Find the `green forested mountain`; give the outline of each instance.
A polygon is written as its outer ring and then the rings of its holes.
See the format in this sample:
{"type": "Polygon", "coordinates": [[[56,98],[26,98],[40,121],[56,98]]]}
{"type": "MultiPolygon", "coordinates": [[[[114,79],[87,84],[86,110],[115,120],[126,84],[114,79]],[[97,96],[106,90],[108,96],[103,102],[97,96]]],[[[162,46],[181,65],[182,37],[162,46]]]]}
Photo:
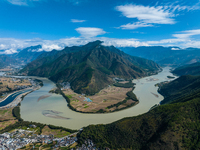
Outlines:
{"type": "Polygon", "coordinates": [[[184,75],[173,81],[160,87],[159,92],[160,93],[164,96],[164,100],[160,102],[162,103],[161,104],[169,103],[173,103],[179,101],[180,102],[186,101],[192,97],[199,97],[200,95],[200,76],[198,76],[184,75]],[[192,96],[191,94],[192,92],[192,96]]]}
{"type": "Polygon", "coordinates": [[[179,67],[172,71],[172,73],[176,74],[180,76],[183,75],[200,75],[200,62],[197,62],[192,64],[179,67]]]}
{"type": "Polygon", "coordinates": [[[123,48],[119,48],[128,54],[144,58],[155,61],[157,63],[162,66],[167,66],[169,65],[175,67],[190,64],[200,61],[200,49],[196,48],[191,48],[181,49],[178,47],[171,47],[153,46],[140,46],[142,47],[138,47],[134,48],[132,47],[128,48],[128,47],[123,48]]]}
{"type": "MultiPolygon", "coordinates": [[[[151,110],[145,114],[135,117],[124,118],[124,119],[105,125],[91,125],[82,129],[84,130],[78,135],[79,139],[79,144],[81,144],[87,139],[91,139],[95,143],[97,147],[103,148],[107,147],[113,149],[121,149],[148,150],[159,150],[164,149],[176,150],[180,149],[185,150],[195,150],[200,149],[200,139],[199,141],[200,133],[200,92],[197,92],[197,84],[197,77],[185,76],[172,82],[171,83],[169,88],[174,86],[173,90],[170,91],[176,90],[175,94],[178,93],[187,92],[178,88],[177,84],[181,83],[179,87],[183,86],[187,89],[186,83],[192,82],[194,83],[193,87],[195,90],[193,90],[183,97],[175,99],[173,103],[159,106],[151,110]],[[184,86],[183,80],[186,82],[184,86]]],[[[169,91],[165,90],[168,92],[168,96],[171,96],[169,91]]],[[[163,88],[166,86],[170,85],[164,85],[163,88]]],[[[191,84],[188,88],[190,88],[191,84]]]]}
{"type": "Polygon", "coordinates": [[[60,82],[67,81],[71,83],[72,89],[79,93],[93,94],[97,92],[108,85],[113,83],[112,77],[120,77],[129,79],[132,78],[136,78],[146,76],[156,72],[161,69],[157,64],[152,61],[147,60],[142,58],[136,57],[131,56],[113,47],[106,47],[101,45],[102,41],[95,41],[79,47],[68,47],[63,50],[58,52],[54,51],[49,53],[45,53],[37,59],[29,64],[21,71],[29,75],[33,75],[47,77],[56,82],[60,82]]]}

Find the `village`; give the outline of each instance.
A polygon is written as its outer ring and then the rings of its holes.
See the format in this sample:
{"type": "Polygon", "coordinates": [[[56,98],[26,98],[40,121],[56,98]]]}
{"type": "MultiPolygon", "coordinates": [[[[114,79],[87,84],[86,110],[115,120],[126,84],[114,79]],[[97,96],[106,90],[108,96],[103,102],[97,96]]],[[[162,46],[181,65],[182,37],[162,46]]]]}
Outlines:
{"type": "MultiPolygon", "coordinates": [[[[56,143],[52,148],[64,147],[69,146],[73,144],[77,141],[77,137],[73,135],[77,134],[76,133],[60,138],[55,138],[53,134],[45,135],[38,135],[33,133],[35,133],[34,131],[19,129],[17,129],[12,132],[8,132],[1,134],[0,135],[0,149],[3,150],[11,149],[14,150],[22,148],[29,144],[33,144],[33,148],[35,147],[34,144],[39,143],[44,144],[42,145],[47,145],[54,142],[56,143]]],[[[37,127],[35,125],[31,125],[29,126],[33,126],[37,127]]]]}

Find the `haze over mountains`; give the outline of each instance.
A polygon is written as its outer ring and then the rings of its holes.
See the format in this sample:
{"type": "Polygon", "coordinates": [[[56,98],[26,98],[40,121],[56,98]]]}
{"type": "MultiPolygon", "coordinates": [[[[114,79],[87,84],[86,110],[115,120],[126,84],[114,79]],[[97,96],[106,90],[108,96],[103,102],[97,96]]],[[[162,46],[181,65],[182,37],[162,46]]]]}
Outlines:
{"type": "Polygon", "coordinates": [[[94,94],[108,85],[113,83],[113,77],[118,77],[128,79],[143,77],[157,72],[161,69],[155,62],[141,58],[128,55],[112,46],[113,47],[106,47],[101,45],[102,41],[94,41],[96,42],[91,42],[83,46],[66,47],[63,51],[53,51],[44,53],[37,58],[37,59],[26,66],[21,72],[30,75],[34,75],[38,76],[47,77],[56,82],[61,82],[66,81],[71,83],[71,86],[74,91],[79,93],[94,94]]]}
{"type": "Polygon", "coordinates": [[[4,68],[8,66],[19,65],[27,65],[25,64],[29,63],[34,60],[43,53],[45,52],[43,51],[38,51],[43,47],[40,45],[36,45],[38,46],[33,46],[25,48],[26,49],[18,50],[18,53],[10,54],[4,54],[0,55],[0,68],[4,68]]]}
{"type": "MultiPolygon", "coordinates": [[[[196,48],[190,48],[182,49],[178,47],[173,47],[153,46],[142,46],[140,47],[121,47],[117,49],[119,49],[126,53],[130,55],[139,57],[154,61],[160,65],[161,66],[167,66],[176,67],[194,63],[200,61],[200,49],[196,48]]],[[[21,64],[25,65],[25,64],[29,63],[38,58],[46,57],[52,55],[57,55],[56,57],[66,53],[74,52],[77,51],[76,46],[71,47],[67,47],[62,50],[62,52],[57,50],[53,50],[50,52],[43,51],[41,45],[36,45],[38,46],[33,46],[20,50],[18,50],[18,53],[10,54],[5,55],[7,54],[0,55],[0,57],[6,57],[7,55],[7,59],[10,59],[10,61],[5,61],[3,67],[11,65],[21,64]],[[15,62],[11,61],[13,60],[17,61],[15,62]]]]}
{"type": "Polygon", "coordinates": [[[28,47],[20,51],[18,52],[20,53],[15,53],[9,56],[12,57],[14,59],[15,59],[19,62],[23,64],[25,64],[29,63],[34,60],[40,55],[45,52],[43,51],[38,51],[43,47],[40,45],[36,45],[38,46],[34,46],[28,47]]]}
{"type": "Polygon", "coordinates": [[[174,67],[190,64],[200,61],[200,49],[196,48],[191,48],[181,49],[178,47],[168,47],[156,46],[152,46],[148,47],[142,46],[143,47],[131,48],[126,47],[124,48],[119,48],[122,50],[127,53],[127,54],[144,58],[155,61],[157,63],[161,66],[169,66],[167,65],[174,67]]]}

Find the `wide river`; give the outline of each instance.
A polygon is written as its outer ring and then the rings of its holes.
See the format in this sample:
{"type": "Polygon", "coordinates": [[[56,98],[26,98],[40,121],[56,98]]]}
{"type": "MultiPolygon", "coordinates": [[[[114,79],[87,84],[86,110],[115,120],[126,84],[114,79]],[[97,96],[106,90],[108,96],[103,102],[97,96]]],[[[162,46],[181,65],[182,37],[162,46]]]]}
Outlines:
{"type": "Polygon", "coordinates": [[[134,91],[139,100],[139,104],[130,108],[120,111],[112,113],[100,114],[88,114],[80,113],[73,111],[67,107],[67,103],[65,99],[61,95],[55,94],[50,94],[49,91],[56,86],[52,81],[45,78],[41,78],[37,77],[39,79],[43,81],[44,86],[38,90],[35,91],[27,95],[21,103],[21,117],[26,121],[40,122],[41,123],[50,124],[64,127],[72,129],[79,129],[85,126],[92,124],[105,124],[110,123],[116,121],[125,117],[129,117],[134,116],[148,112],[150,108],[154,105],[159,103],[164,98],[157,91],[157,87],[155,87],[155,84],[160,82],[169,80],[166,76],[174,76],[170,72],[170,67],[165,67],[162,72],[152,76],[139,79],[133,81],[136,83],[136,87],[134,91]],[[53,118],[52,115],[53,113],[53,116],[57,115],[62,116],[59,118],[53,118]],[[49,115],[44,115],[46,113],[49,115]]]}

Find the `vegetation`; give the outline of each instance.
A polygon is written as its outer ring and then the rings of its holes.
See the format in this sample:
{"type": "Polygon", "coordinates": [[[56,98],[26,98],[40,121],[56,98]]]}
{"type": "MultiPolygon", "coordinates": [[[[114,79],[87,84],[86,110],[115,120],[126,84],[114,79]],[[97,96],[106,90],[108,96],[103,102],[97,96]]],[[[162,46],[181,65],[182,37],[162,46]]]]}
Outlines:
{"type": "Polygon", "coordinates": [[[71,133],[77,132],[77,130],[68,129],[63,127],[56,126],[52,125],[48,125],[49,128],[52,129],[57,129],[65,131],[71,133]]]}
{"type": "Polygon", "coordinates": [[[43,82],[42,81],[38,79],[34,79],[35,82],[40,83],[38,84],[42,87],[43,86],[43,82]]]}
{"type": "Polygon", "coordinates": [[[23,121],[23,120],[20,115],[20,106],[17,106],[13,108],[12,113],[14,117],[17,117],[15,118],[19,120],[17,121],[23,121]]]}
{"type": "Polygon", "coordinates": [[[109,85],[113,84],[112,76],[123,77],[129,79],[141,77],[146,76],[150,74],[156,73],[160,68],[157,64],[152,61],[128,55],[119,50],[114,47],[106,47],[101,45],[102,41],[95,41],[80,47],[76,47],[66,48],[61,51],[53,51],[48,53],[44,53],[37,59],[26,66],[21,72],[28,72],[28,75],[33,75],[47,77],[57,83],[66,81],[70,83],[72,89],[77,93],[83,93],[89,95],[93,95],[102,89],[109,85]]]}
{"type": "Polygon", "coordinates": [[[186,65],[179,67],[172,71],[172,73],[173,73],[180,76],[183,75],[200,75],[200,62],[198,62],[188,65],[186,65]]]}
{"type": "Polygon", "coordinates": [[[83,143],[85,139],[92,139],[94,143],[96,143],[97,147],[103,148],[108,147],[112,149],[123,149],[121,148],[130,149],[200,149],[200,143],[198,139],[200,135],[200,121],[198,117],[199,113],[200,104],[200,100],[198,97],[197,99],[193,99],[187,102],[182,103],[170,104],[157,107],[145,114],[137,117],[132,117],[123,119],[113,123],[106,125],[91,125],[84,128],[82,133],[78,135],[79,137],[79,144],[83,143]]]}
{"type": "Polygon", "coordinates": [[[167,78],[172,79],[176,77],[171,76],[167,76],[167,78]]]}
{"type": "MultiPolygon", "coordinates": [[[[23,121],[23,120],[20,116],[20,108],[19,106],[15,106],[17,107],[13,108],[12,113],[14,117],[17,117],[15,118],[19,120],[13,124],[8,126],[1,130],[0,129],[0,134],[6,132],[8,132],[17,128],[23,128],[21,127],[26,128],[24,129],[31,127],[29,126],[33,124],[37,126],[38,129],[39,127],[38,134],[41,134],[42,133],[42,129],[46,126],[46,124],[44,124],[33,122],[23,121]]],[[[60,130],[65,131],[71,133],[77,132],[77,130],[73,130],[57,126],[51,125],[47,125],[49,128],[53,130],[57,129],[60,130]]]]}
{"type": "Polygon", "coordinates": [[[107,147],[113,149],[134,149],[138,150],[147,149],[170,149],[174,150],[179,149],[187,150],[200,149],[200,143],[199,139],[200,133],[200,118],[199,120],[200,112],[200,97],[197,85],[200,85],[197,81],[197,77],[189,76],[184,76],[169,83],[171,85],[166,84],[161,87],[166,89],[164,94],[168,93],[169,97],[171,92],[178,93],[182,93],[185,87],[187,94],[180,98],[180,97],[175,96],[176,98],[169,104],[158,106],[153,106],[151,110],[147,113],[139,116],[126,118],[120,120],[106,125],[91,125],[83,129],[82,133],[78,134],[79,144],[80,145],[87,139],[92,139],[96,146],[102,149],[107,147]],[[197,90],[187,91],[190,86],[197,90]],[[189,83],[193,85],[183,86],[189,83]],[[170,89],[170,88],[174,88],[169,91],[166,91],[170,89]]]}
{"type": "Polygon", "coordinates": [[[188,99],[192,99],[192,98],[200,96],[200,76],[196,76],[186,75],[184,76],[182,76],[175,80],[169,83],[161,84],[159,89],[158,92],[164,96],[164,100],[160,102],[162,103],[160,104],[173,103],[174,103],[178,101],[181,102],[187,101],[188,99]]]}

